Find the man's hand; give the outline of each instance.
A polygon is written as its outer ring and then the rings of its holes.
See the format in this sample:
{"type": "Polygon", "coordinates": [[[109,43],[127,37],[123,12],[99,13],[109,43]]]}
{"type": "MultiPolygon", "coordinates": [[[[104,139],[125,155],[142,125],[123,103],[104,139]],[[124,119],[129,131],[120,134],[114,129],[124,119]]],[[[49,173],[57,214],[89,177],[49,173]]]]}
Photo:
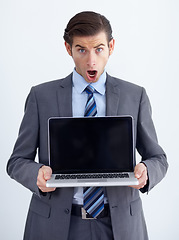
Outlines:
{"type": "Polygon", "coordinates": [[[52,174],[52,169],[50,167],[46,166],[42,166],[39,170],[37,178],[37,185],[42,192],[50,192],[55,191],[56,188],[47,188],[46,185],[46,181],[50,179],[52,174]]]}
{"type": "Polygon", "coordinates": [[[136,189],[140,189],[144,187],[147,183],[148,178],[147,171],[147,167],[144,165],[146,164],[140,163],[136,165],[134,171],[135,176],[138,180],[139,181],[139,185],[129,186],[134,188],[136,189]]]}

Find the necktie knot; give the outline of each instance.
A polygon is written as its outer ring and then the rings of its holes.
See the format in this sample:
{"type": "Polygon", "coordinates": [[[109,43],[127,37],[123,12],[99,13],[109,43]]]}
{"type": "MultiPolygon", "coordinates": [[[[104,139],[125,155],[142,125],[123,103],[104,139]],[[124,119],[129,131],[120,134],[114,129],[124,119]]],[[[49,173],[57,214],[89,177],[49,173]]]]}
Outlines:
{"type": "Polygon", "coordinates": [[[93,94],[95,92],[95,88],[93,86],[89,85],[85,88],[85,91],[89,94],[93,94]]]}

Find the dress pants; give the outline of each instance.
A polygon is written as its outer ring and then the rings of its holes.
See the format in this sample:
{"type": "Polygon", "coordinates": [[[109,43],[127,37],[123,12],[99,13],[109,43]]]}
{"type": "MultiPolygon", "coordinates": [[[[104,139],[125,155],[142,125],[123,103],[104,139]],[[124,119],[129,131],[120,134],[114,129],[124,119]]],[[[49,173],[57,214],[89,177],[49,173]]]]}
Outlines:
{"type": "Polygon", "coordinates": [[[73,216],[72,214],[71,219],[68,240],[110,240],[114,240],[112,230],[111,220],[109,216],[103,218],[90,220],[85,220],[83,219],[79,216],[73,216]]]}

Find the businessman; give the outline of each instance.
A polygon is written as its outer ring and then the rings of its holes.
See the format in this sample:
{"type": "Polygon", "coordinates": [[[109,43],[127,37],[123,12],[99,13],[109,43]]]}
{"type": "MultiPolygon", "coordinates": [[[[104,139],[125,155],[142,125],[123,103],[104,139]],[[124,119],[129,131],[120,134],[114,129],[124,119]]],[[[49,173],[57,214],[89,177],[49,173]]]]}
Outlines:
{"type": "Polygon", "coordinates": [[[95,240],[147,240],[148,236],[139,191],[143,193],[148,192],[157,184],[162,180],[166,173],[168,166],[165,153],[159,145],[151,116],[151,109],[148,97],[144,88],[128,82],[112,77],[105,71],[105,67],[111,54],[113,53],[115,42],[112,36],[112,31],[110,23],[104,16],[94,12],[82,12],[75,15],[68,23],[64,33],[65,46],[68,53],[74,60],[75,67],[72,73],[66,78],[41,84],[32,88],[28,96],[25,107],[25,112],[14,149],[7,165],[7,171],[10,177],[14,179],[32,191],[33,194],[29,209],[24,236],[24,240],[86,240],[90,239],[95,240]],[[82,219],[81,211],[84,201],[83,188],[46,188],[46,181],[51,178],[52,171],[48,164],[47,122],[50,117],[75,117],[84,116],[86,103],[88,102],[89,94],[85,89],[89,86],[94,91],[90,93],[95,103],[95,109],[94,116],[104,116],[131,115],[134,119],[134,134],[135,146],[141,157],[141,162],[135,166],[135,174],[139,182],[139,186],[115,187],[109,187],[103,188],[104,203],[104,207],[101,212],[96,218],[82,219]],[[34,161],[37,150],[38,151],[39,163],[34,161]]]}

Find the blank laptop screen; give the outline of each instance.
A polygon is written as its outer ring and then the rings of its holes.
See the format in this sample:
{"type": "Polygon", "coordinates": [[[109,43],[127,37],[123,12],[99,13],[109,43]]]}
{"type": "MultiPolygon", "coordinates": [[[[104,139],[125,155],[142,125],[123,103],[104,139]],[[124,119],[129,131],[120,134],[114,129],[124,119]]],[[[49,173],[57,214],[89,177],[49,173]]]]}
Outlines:
{"type": "Polygon", "coordinates": [[[100,117],[66,118],[50,118],[48,130],[49,130],[49,153],[50,163],[53,173],[85,173],[128,172],[133,171],[134,163],[133,159],[134,155],[133,144],[133,119],[129,116],[121,117],[100,117]]]}

